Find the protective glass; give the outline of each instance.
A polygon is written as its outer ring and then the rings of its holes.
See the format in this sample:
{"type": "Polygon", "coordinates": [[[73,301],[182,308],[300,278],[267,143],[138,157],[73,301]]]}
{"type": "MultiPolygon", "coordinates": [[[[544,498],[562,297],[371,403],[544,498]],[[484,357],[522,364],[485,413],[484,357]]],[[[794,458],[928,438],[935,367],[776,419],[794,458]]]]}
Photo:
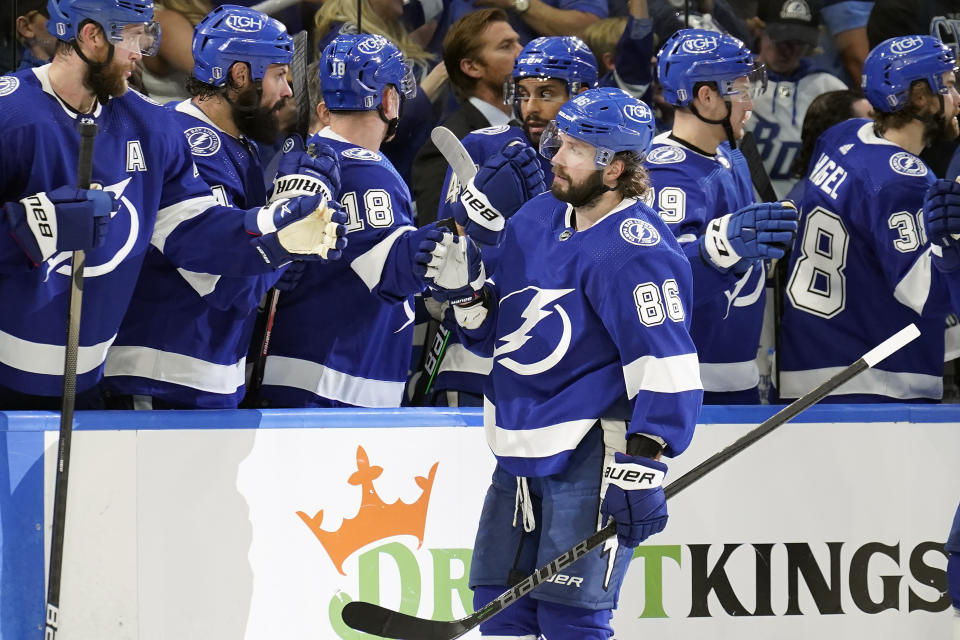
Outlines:
{"type": "Polygon", "coordinates": [[[413,67],[410,62],[404,61],[405,73],[401,80],[401,84],[399,90],[404,99],[413,99],[417,93],[417,85],[415,76],[413,71],[413,67]]]}
{"type": "Polygon", "coordinates": [[[952,90],[957,90],[958,69],[959,68],[955,68],[951,71],[946,72],[936,77],[937,83],[937,93],[944,95],[949,95],[952,90]]]}
{"type": "Polygon", "coordinates": [[[568,135],[560,131],[555,121],[551,121],[541,135],[539,149],[541,155],[552,162],[562,148],[566,156],[567,164],[573,166],[578,165],[601,169],[609,164],[614,155],[613,151],[605,148],[596,146],[568,135]]]}
{"type": "Polygon", "coordinates": [[[160,24],[155,21],[141,23],[130,23],[123,26],[118,32],[112,31],[108,38],[110,42],[119,48],[146,56],[156,55],[160,42],[160,24]]]}
{"type": "Polygon", "coordinates": [[[725,80],[723,83],[723,90],[722,95],[729,97],[732,101],[739,102],[745,102],[753,99],[765,92],[767,85],[767,77],[765,67],[762,63],[755,63],[753,70],[747,75],[731,80],[725,80]]]}

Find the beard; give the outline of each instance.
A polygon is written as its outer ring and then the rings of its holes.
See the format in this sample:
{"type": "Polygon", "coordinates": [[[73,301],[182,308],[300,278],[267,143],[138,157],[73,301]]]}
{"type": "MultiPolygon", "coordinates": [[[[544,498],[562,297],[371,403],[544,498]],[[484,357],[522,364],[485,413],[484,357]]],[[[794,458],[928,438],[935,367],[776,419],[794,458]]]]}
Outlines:
{"type": "Polygon", "coordinates": [[[923,119],[924,130],[923,135],[924,146],[928,146],[941,141],[952,141],[957,139],[960,132],[960,125],[956,116],[948,118],[940,111],[933,114],[927,114],[923,119]]]}
{"type": "Polygon", "coordinates": [[[548,123],[538,118],[528,117],[523,122],[522,127],[525,134],[535,150],[539,150],[539,145],[543,130],[544,130],[548,123]],[[540,132],[534,134],[529,130],[532,125],[540,128],[540,132]]]}
{"type": "Polygon", "coordinates": [[[574,208],[589,207],[595,204],[603,194],[611,190],[603,184],[601,170],[596,170],[581,184],[577,185],[573,184],[569,177],[560,173],[555,168],[555,175],[560,175],[570,185],[565,188],[559,186],[555,179],[551,186],[551,193],[559,200],[571,204],[574,208]]]}
{"type": "Polygon", "coordinates": [[[87,65],[83,84],[91,90],[101,104],[106,104],[109,98],[122,96],[128,88],[126,74],[129,69],[113,58],[108,63],[88,63],[87,65]]]}
{"type": "Polygon", "coordinates": [[[285,108],[288,97],[280,98],[274,105],[267,107],[261,105],[261,98],[255,84],[250,84],[238,93],[236,100],[230,102],[230,107],[232,118],[238,129],[243,135],[260,143],[271,144],[275,143],[280,134],[280,113],[285,108]]]}

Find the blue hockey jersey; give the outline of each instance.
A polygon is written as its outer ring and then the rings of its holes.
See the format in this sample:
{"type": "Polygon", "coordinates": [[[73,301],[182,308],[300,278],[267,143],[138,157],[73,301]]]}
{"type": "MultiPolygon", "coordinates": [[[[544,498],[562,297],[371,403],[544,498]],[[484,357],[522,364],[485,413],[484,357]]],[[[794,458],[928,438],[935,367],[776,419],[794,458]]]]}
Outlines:
{"type": "Polygon", "coordinates": [[[665,455],[678,456],[690,442],[702,399],[695,348],[689,334],[692,283],[689,264],[666,225],[644,204],[629,198],[585,231],[574,231],[573,208],[545,192],[524,205],[507,224],[500,261],[487,285],[492,293],[491,309],[483,325],[473,331],[457,330],[465,344],[477,354],[493,357],[494,365],[485,390],[484,424],[488,443],[502,466],[515,476],[545,476],[563,470],[573,450],[597,420],[629,421],[627,433],[648,433],[666,440],[665,455]]]}
{"type": "MultiPolygon", "coordinates": [[[[180,269],[158,250],[152,246],[147,252],[136,289],[116,340],[109,350],[101,387],[117,393],[158,397],[175,406],[210,409],[236,408],[245,391],[245,364],[259,300],[276,281],[281,271],[250,277],[224,277],[180,269]]],[[[195,164],[221,204],[245,209],[265,205],[266,196],[259,150],[253,142],[233,137],[220,129],[190,100],[169,104],[189,144],[195,164]]]]}
{"type": "MultiPolygon", "coordinates": [[[[112,216],[105,245],[87,252],[79,342],[77,390],[92,388],[101,377],[103,364],[128,305],[146,250],[152,244],[179,267],[199,272],[250,275],[273,271],[252,247],[238,211],[218,205],[207,184],[200,179],[181,129],[167,110],[132,90],[97,107],[92,116],[100,128],[94,143],[93,181],[114,194],[121,206],[112,216]]],[[[0,384],[22,393],[55,396],[61,393],[72,253],[62,251],[34,269],[8,232],[0,233],[0,296],[7,302],[0,316],[0,384]]],[[[58,98],[49,83],[49,65],[0,77],[0,202],[15,201],[36,193],[75,183],[79,140],[77,113],[58,98]]]]}
{"type": "Polygon", "coordinates": [[[413,256],[417,249],[411,241],[412,222],[411,197],[408,188],[385,155],[348,142],[328,127],[316,135],[338,153],[341,171],[341,202],[348,217],[348,244],[340,260],[326,264],[308,264],[296,288],[280,296],[260,395],[273,407],[324,406],[400,407],[409,365],[413,332],[413,295],[422,290],[422,282],[412,274],[413,256]]]}
{"type": "Polygon", "coordinates": [[[762,262],[757,261],[742,274],[722,273],[704,261],[696,240],[703,235],[710,221],[754,202],[752,185],[745,161],[739,151],[731,151],[726,141],[720,145],[716,154],[711,156],[686,145],[667,132],[656,137],[646,161],[653,188],[652,205],[674,234],[687,254],[693,270],[695,307],[691,331],[700,359],[700,374],[705,392],[730,393],[715,399],[728,402],[742,401],[742,392],[756,388],[759,382],[759,371],[755,361],[757,353],[765,303],[765,270],[762,262]]]}
{"type": "Polygon", "coordinates": [[[839,123],[823,134],[817,144],[802,201],[799,231],[789,262],[789,274],[781,328],[780,366],[781,398],[795,398],[805,393],[913,321],[921,331],[921,337],[839,388],[836,401],[932,400],[941,398],[945,317],[950,311],[950,300],[941,274],[931,265],[931,249],[924,232],[922,213],[923,196],[936,177],[918,157],[876,134],[871,120],[855,119],[839,123]]]}

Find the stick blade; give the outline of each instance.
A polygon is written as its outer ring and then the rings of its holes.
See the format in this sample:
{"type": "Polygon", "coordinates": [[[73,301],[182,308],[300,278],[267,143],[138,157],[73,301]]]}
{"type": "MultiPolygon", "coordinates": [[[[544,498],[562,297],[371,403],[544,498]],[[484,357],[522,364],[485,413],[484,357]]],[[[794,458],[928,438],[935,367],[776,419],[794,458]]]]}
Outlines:
{"type": "Polygon", "coordinates": [[[464,185],[477,173],[477,167],[462,143],[451,130],[439,125],[431,131],[431,140],[447,161],[459,181],[464,185]]]}
{"type": "Polygon", "coordinates": [[[342,618],[345,624],[356,630],[380,637],[401,640],[452,640],[461,636],[472,628],[461,621],[434,621],[415,617],[362,601],[354,601],[346,604],[342,611],[342,618]]]}

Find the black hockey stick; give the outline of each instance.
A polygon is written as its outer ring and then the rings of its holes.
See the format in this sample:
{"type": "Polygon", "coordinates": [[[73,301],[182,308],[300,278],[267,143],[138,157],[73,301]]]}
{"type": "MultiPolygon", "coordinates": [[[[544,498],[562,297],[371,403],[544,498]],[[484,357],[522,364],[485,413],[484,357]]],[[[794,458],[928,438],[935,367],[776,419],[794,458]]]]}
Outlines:
{"type": "MultiPolygon", "coordinates": [[[[518,583],[475,613],[455,621],[436,621],[415,617],[362,601],[347,603],[342,611],[342,619],[351,628],[377,636],[402,640],[452,640],[461,636],[501,611],[616,534],[616,523],[612,522],[518,583]]],[[[875,365],[919,336],[919,330],[912,323],[870,351],[864,356],[786,407],[724,449],[710,457],[667,486],[664,491],[667,498],[671,498],[806,409],[863,371],[875,365]]]]}
{"type": "MultiPolygon", "coordinates": [[[[60,617],[59,607],[70,455],[76,388],[77,367],[85,258],[85,251],[79,250],[72,253],[71,287],[68,306],[63,385],[54,499],[44,640],[54,640],[59,629],[60,617]]],[[[93,147],[98,125],[91,119],[84,118],[79,121],[80,143],[78,159],[78,189],[89,189],[92,178],[93,147]]]]}

